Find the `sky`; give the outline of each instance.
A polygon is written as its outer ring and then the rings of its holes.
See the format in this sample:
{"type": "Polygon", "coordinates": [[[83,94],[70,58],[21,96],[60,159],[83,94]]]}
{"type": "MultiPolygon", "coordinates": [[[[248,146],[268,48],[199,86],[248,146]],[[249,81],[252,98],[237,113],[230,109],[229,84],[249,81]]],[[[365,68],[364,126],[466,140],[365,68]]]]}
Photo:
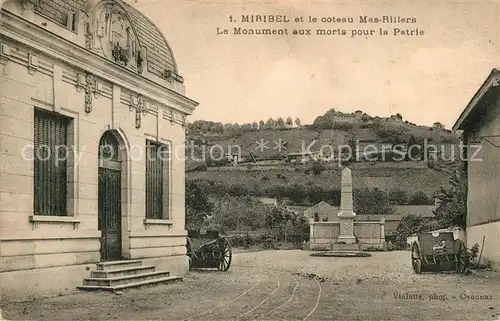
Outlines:
{"type": "Polygon", "coordinates": [[[302,1],[298,0],[276,1],[236,1],[222,0],[200,1],[132,0],[137,8],[152,20],[163,33],[174,53],[179,73],[185,79],[186,95],[200,103],[188,120],[206,120],[243,123],[281,117],[301,118],[303,124],[312,123],[316,117],[333,108],[339,111],[352,112],[359,109],[373,116],[385,117],[399,112],[405,120],[422,125],[430,125],[438,121],[450,128],[494,67],[500,69],[500,1],[479,2],[423,1],[302,1]],[[286,15],[290,20],[300,16],[307,21],[309,17],[355,17],[356,24],[324,23],[254,24],[228,21],[230,16],[241,21],[241,15],[286,15]],[[295,36],[291,35],[243,36],[233,35],[233,27],[259,28],[311,29],[314,34],[316,28],[347,29],[348,36],[295,36]],[[359,15],[416,17],[416,24],[359,24],[359,15]],[[393,28],[424,30],[424,36],[377,36],[380,26],[392,33],[393,28]],[[351,37],[351,29],[375,29],[377,34],[367,37],[359,36],[351,37]],[[230,30],[228,35],[217,35],[217,27],[230,30]]]}

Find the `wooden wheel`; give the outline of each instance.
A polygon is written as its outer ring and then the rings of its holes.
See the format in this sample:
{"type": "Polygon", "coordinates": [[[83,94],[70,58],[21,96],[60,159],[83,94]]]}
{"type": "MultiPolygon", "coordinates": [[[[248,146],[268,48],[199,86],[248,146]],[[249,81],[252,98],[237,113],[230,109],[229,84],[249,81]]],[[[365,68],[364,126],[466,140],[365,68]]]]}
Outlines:
{"type": "Polygon", "coordinates": [[[421,274],[422,272],[422,260],[421,256],[420,249],[417,243],[414,243],[412,246],[411,250],[412,260],[412,265],[413,271],[417,274],[421,274]]]}
{"type": "Polygon", "coordinates": [[[189,270],[191,270],[193,265],[194,255],[192,248],[193,248],[192,243],[192,241],[188,238],[187,237],[186,250],[186,255],[188,256],[189,260],[189,270]]]}
{"type": "Polygon", "coordinates": [[[221,239],[220,244],[221,251],[221,255],[219,259],[219,263],[217,267],[218,271],[226,272],[229,268],[231,264],[232,258],[232,252],[231,247],[227,239],[221,239]]]}
{"type": "Polygon", "coordinates": [[[467,250],[464,244],[461,240],[457,240],[456,243],[456,272],[461,274],[465,274],[468,265],[467,250]]]}

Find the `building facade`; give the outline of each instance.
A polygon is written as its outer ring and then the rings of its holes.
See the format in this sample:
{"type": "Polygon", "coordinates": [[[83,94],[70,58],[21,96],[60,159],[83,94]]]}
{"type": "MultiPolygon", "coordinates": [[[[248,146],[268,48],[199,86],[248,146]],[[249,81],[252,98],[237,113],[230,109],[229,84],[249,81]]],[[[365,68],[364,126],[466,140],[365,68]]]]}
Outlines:
{"type": "Polygon", "coordinates": [[[500,70],[494,68],[458,119],[453,128],[454,132],[461,131],[464,145],[468,146],[465,157],[468,161],[466,161],[468,186],[466,239],[467,247],[471,247],[476,243],[482,246],[482,263],[486,264],[490,263],[496,270],[500,269],[500,199],[499,195],[500,181],[500,70]]]}
{"type": "Polygon", "coordinates": [[[187,273],[184,191],[184,156],[184,149],[186,116],[192,113],[198,103],[188,98],[171,49],[163,35],[155,25],[134,7],[121,1],[99,0],[7,0],[2,3],[0,38],[0,95],[1,101],[0,124],[0,282],[3,295],[10,298],[55,295],[74,291],[97,262],[139,259],[171,274],[181,276],[187,273]]]}

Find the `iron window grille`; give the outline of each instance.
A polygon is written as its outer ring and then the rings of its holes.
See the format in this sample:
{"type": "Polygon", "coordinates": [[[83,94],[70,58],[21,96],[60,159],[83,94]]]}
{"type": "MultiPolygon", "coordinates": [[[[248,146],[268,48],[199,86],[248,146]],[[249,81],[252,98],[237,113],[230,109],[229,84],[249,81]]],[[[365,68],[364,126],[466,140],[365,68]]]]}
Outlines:
{"type": "Polygon", "coordinates": [[[146,219],[168,219],[170,214],[169,211],[169,185],[170,177],[169,173],[170,163],[170,150],[168,145],[162,144],[148,140],[146,142],[146,219]]]}

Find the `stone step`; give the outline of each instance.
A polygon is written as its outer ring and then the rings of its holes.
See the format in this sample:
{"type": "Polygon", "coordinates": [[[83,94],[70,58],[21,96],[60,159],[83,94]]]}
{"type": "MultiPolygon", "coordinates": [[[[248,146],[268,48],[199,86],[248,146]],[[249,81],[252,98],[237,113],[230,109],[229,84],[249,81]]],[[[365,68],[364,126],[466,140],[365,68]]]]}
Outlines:
{"type": "Polygon", "coordinates": [[[154,272],[156,267],[152,265],[142,265],[144,266],[131,267],[127,267],[110,270],[95,270],[91,271],[91,278],[111,278],[119,276],[136,275],[138,274],[154,272]]]}
{"type": "Polygon", "coordinates": [[[107,270],[121,268],[133,267],[137,267],[142,266],[142,261],[140,260],[121,260],[119,261],[115,261],[101,262],[96,264],[97,271],[98,270],[107,270]]]}
{"type": "Polygon", "coordinates": [[[351,244],[347,244],[333,243],[332,246],[332,251],[350,251],[348,252],[355,251],[360,251],[360,245],[355,243],[351,244]]]}
{"type": "Polygon", "coordinates": [[[129,283],[138,282],[144,281],[152,279],[166,277],[170,276],[170,272],[162,271],[155,272],[145,273],[134,275],[124,276],[120,276],[109,278],[92,278],[92,277],[84,279],[84,285],[114,286],[121,285],[129,283]]]}
{"type": "Polygon", "coordinates": [[[112,291],[112,292],[120,290],[132,288],[136,288],[147,285],[159,284],[168,283],[175,281],[182,280],[183,276],[167,276],[169,277],[156,278],[143,281],[132,282],[120,285],[112,286],[87,285],[77,287],[77,289],[87,291],[112,291]]]}

